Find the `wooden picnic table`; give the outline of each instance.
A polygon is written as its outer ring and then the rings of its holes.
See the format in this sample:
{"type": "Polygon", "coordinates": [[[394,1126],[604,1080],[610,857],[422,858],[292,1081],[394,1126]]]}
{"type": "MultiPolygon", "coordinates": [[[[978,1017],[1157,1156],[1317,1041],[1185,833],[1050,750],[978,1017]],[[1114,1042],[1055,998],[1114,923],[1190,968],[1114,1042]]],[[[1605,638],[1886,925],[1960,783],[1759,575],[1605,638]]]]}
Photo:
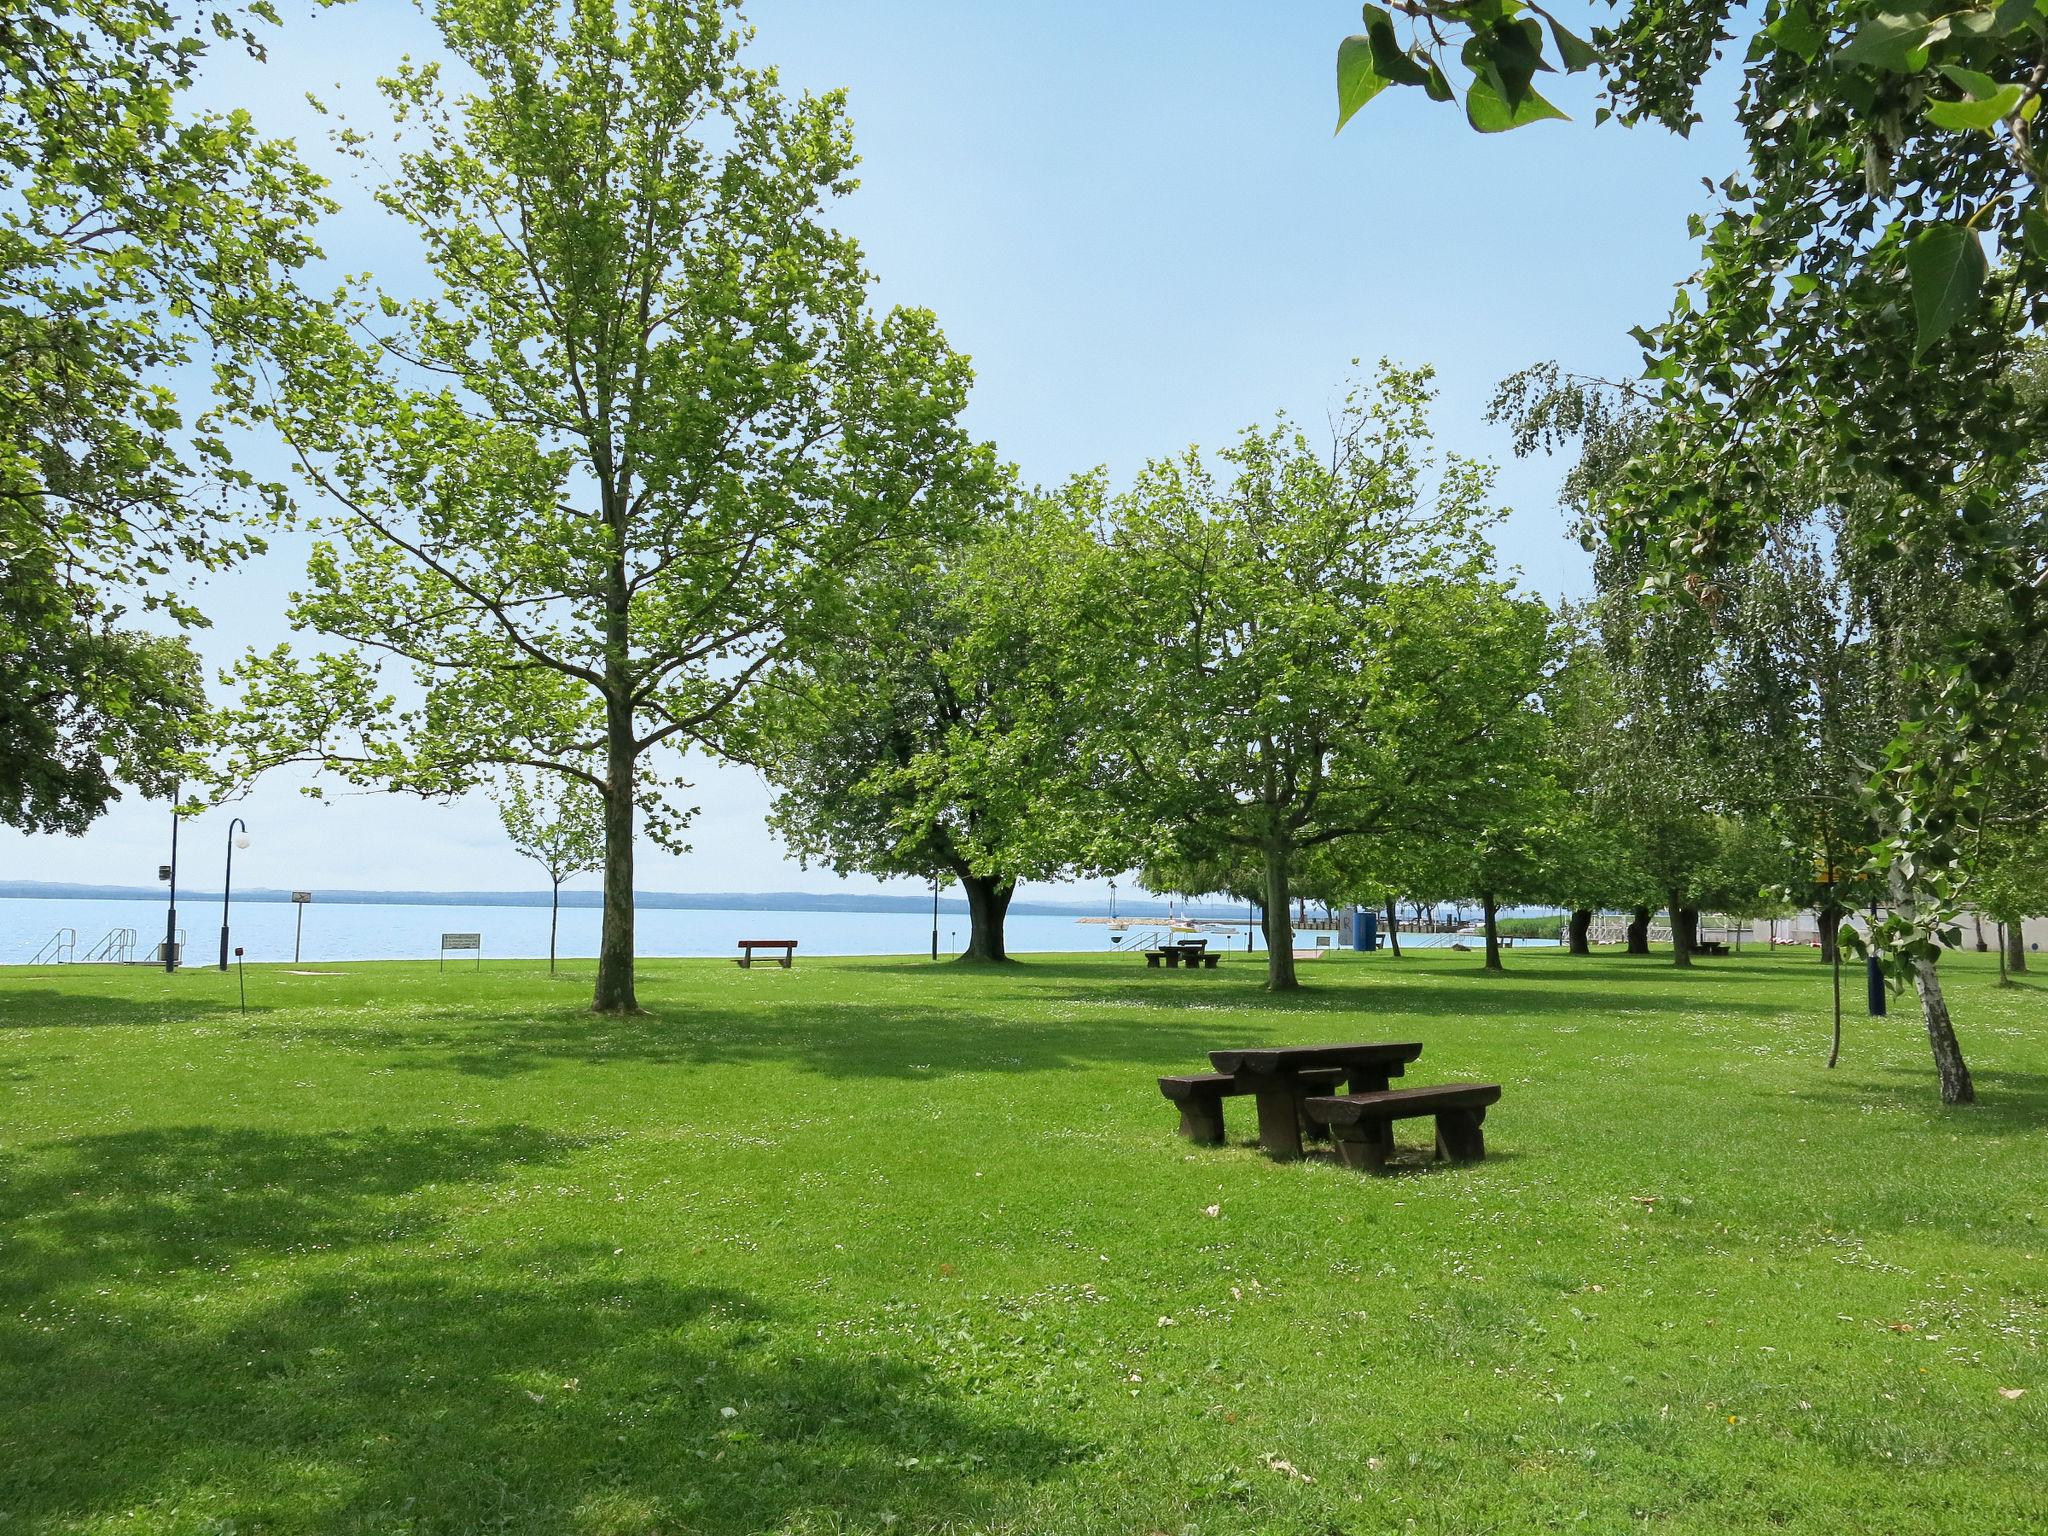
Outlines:
{"type": "MultiPolygon", "coordinates": [[[[1304,1074],[1321,1071],[1326,1082],[1328,1069],[1341,1069],[1348,1081],[1350,1092],[1383,1092],[1423,1050],[1420,1042],[1380,1042],[1284,1047],[1256,1047],[1210,1051],[1209,1058],[1216,1072],[1229,1075],[1256,1099],[1261,1147],[1275,1159],[1299,1159],[1303,1154],[1302,1136],[1303,1102],[1310,1095],[1329,1091],[1303,1079],[1304,1074]]],[[[1390,1143],[1391,1125],[1383,1127],[1390,1143]]]]}

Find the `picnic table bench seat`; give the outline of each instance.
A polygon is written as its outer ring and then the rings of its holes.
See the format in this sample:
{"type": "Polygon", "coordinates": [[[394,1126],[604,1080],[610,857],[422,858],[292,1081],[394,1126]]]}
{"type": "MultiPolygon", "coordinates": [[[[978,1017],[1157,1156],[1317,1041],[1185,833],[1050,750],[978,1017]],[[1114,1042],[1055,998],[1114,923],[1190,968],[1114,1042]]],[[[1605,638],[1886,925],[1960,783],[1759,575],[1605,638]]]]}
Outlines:
{"type": "Polygon", "coordinates": [[[1208,951],[1205,943],[1188,944],[1184,943],[1143,951],[1149,968],[1158,968],[1163,963],[1167,969],[1184,966],[1191,971],[1200,968],[1216,969],[1221,959],[1221,953],[1208,951]]]}
{"type": "MultiPolygon", "coordinates": [[[[1221,1099],[1257,1092],[1254,1084],[1228,1073],[1210,1072],[1159,1077],[1161,1094],[1180,1108],[1180,1135],[1199,1145],[1223,1145],[1225,1136],[1221,1099]]],[[[1334,1088],[1345,1080],[1345,1071],[1339,1066],[1303,1073],[1303,1083],[1318,1088],[1334,1088]]]]}
{"type": "Polygon", "coordinates": [[[1374,1168],[1383,1166],[1392,1149],[1391,1128],[1394,1121],[1433,1115],[1436,1122],[1436,1157],[1453,1161],[1478,1161],[1484,1158],[1483,1122],[1487,1107],[1501,1099],[1501,1086],[1492,1084],[1449,1084],[1305,1098],[1303,1112],[1313,1122],[1329,1128],[1341,1159],[1351,1167],[1374,1168]]]}
{"type": "Polygon", "coordinates": [[[781,950],[777,961],[783,969],[790,969],[793,963],[793,953],[798,941],[791,939],[743,939],[737,942],[742,954],[736,959],[740,968],[751,968],[755,950],[781,950]]]}

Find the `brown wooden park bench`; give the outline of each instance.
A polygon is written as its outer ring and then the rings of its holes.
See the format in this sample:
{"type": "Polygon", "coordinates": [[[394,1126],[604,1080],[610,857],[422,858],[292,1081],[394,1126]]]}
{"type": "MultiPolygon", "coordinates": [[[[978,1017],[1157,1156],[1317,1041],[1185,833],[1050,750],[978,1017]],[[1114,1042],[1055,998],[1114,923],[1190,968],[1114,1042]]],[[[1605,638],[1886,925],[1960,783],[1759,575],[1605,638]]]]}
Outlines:
{"type": "MultiPolygon", "coordinates": [[[[1222,1145],[1226,1141],[1221,1099],[1257,1092],[1253,1083],[1222,1071],[1161,1077],[1157,1080],[1162,1094],[1180,1109],[1180,1134],[1198,1145],[1222,1145]]],[[[1319,1089],[1334,1088],[1345,1080],[1345,1071],[1341,1066],[1301,1073],[1303,1086],[1319,1089]]]]}
{"type": "Polygon", "coordinates": [[[755,950],[780,950],[779,963],[783,969],[791,969],[793,962],[793,953],[798,941],[791,939],[744,939],[737,942],[743,953],[736,959],[740,968],[751,968],[755,950]]]}
{"type": "Polygon", "coordinates": [[[1480,1161],[1485,1155],[1482,1125],[1487,1107],[1501,1098],[1501,1087],[1490,1084],[1453,1084],[1305,1098],[1302,1105],[1308,1120],[1329,1127],[1342,1162],[1354,1168],[1381,1168],[1392,1151],[1392,1122],[1402,1119],[1435,1116],[1437,1158],[1455,1161],[1480,1161]]]}

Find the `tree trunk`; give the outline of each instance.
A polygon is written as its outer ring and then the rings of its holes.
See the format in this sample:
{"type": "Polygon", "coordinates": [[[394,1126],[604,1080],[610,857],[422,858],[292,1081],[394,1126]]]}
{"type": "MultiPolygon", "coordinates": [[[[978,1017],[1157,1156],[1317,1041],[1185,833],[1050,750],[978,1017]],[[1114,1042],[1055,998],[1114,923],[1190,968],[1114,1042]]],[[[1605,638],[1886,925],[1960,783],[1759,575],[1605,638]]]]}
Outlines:
{"type": "Polygon", "coordinates": [[[1393,958],[1401,958],[1401,952],[1398,936],[1398,914],[1396,898],[1389,896],[1386,900],[1387,939],[1393,958]]]}
{"type": "Polygon", "coordinates": [[[1568,952],[1575,956],[1585,956],[1590,954],[1589,933],[1594,914],[1591,908],[1577,908],[1570,913],[1568,931],[1568,952]]]}
{"type": "Polygon", "coordinates": [[[1015,890],[1015,880],[974,875],[956,866],[956,874],[967,896],[970,919],[970,934],[967,947],[956,959],[969,963],[1003,963],[1008,961],[1005,937],[1006,914],[1015,890]]]}
{"type": "Polygon", "coordinates": [[[1674,890],[1670,895],[1668,903],[1673,945],[1673,965],[1680,967],[1690,967],[1692,963],[1692,939],[1687,920],[1689,916],[1694,916],[1691,909],[1684,906],[1679,893],[1674,890]]]}
{"type": "MultiPolygon", "coordinates": [[[[1912,959],[1909,967],[1938,1073],[1942,1101],[1952,1106],[1975,1102],[1974,1085],[1957,1040],[1936,967],[1937,954],[1931,953],[1912,959]]],[[[1915,891],[1910,887],[1900,867],[1895,863],[1889,873],[1888,882],[1895,911],[1915,930],[1925,929],[1915,891]]]]}
{"type": "Polygon", "coordinates": [[[602,923],[593,1012],[610,1014],[638,1013],[634,968],[634,754],[630,713],[621,706],[608,731],[607,784],[604,793],[605,846],[602,923]]]}
{"type": "Polygon", "coordinates": [[[1630,955],[1646,955],[1650,953],[1649,930],[1652,913],[1648,907],[1638,906],[1632,909],[1626,932],[1626,953],[1630,955]]]}
{"type": "Polygon", "coordinates": [[[1264,873],[1266,890],[1267,938],[1269,961],[1267,991],[1294,991],[1299,985],[1293,955],[1293,943],[1290,922],[1290,849],[1283,845],[1269,845],[1264,851],[1264,873]]]}
{"type": "Polygon", "coordinates": [[[1485,955],[1484,969],[1489,972],[1499,973],[1504,970],[1501,960],[1497,922],[1498,903],[1493,894],[1489,893],[1482,896],[1485,955]]]}
{"type": "Polygon", "coordinates": [[[557,965],[557,942],[559,903],[559,891],[561,880],[554,880],[551,901],[550,942],[549,960],[551,976],[555,974],[557,965]]]}
{"type": "Polygon", "coordinates": [[[1912,961],[1912,973],[1939,1076],[1942,1101],[1950,1106],[1975,1102],[1974,1081],[1962,1055],[1946,1004],[1934,958],[1924,957],[1912,961]]]}
{"type": "Polygon", "coordinates": [[[2011,973],[2025,973],[2028,968],[2022,921],[2016,920],[2003,925],[2005,949],[2006,967],[2011,973]]]}
{"type": "Polygon", "coordinates": [[[1824,907],[1818,912],[1818,923],[1820,943],[1820,953],[1823,963],[1832,964],[1839,959],[1839,932],[1843,916],[1840,908],[1824,907]]]}

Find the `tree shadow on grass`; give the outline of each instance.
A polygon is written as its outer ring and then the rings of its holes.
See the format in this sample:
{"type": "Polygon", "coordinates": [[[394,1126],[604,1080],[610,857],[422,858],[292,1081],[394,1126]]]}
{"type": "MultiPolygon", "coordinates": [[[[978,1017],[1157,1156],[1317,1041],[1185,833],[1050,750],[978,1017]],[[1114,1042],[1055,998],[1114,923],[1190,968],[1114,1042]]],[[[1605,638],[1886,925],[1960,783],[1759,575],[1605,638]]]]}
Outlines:
{"type": "Polygon", "coordinates": [[[1929,1132],[2007,1135],[2048,1131],[2048,1074],[1992,1069],[1972,1069],[1977,1095],[1975,1104],[1948,1107],[1940,1102],[1938,1077],[1931,1061],[1925,1066],[1867,1069],[1854,1075],[1825,1076],[1818,1087],[1801,1089],[1800,1100],[1813,1105],[1824,1105],[1844,1113],[1858,1111],[1876,1099],[1922,1112],[1929,1132]]]}
{"type": "Polygon", "coordinates": [[[0,1198],[0,1512],[23,1531],[100,1523],[138,1510],[179,1529],[285,1529],[338,1533],[688,1529],[736,1535],[810,1521],[822,1527],[985,1523],[1005,1498],[1081,1457],[1084,1449],[953,1396],[918,1370],[771,1313],[743,1291],[634,1273],[591,1248],[522,1242],[514,1252],[437,1243],[438,1189],[559,1160],[575,1143],[509,1128],[356,1137],[183,1131],[130,1133],[34,1147],[7,1163],[0,1198]]]}
{"type": "Polygon", "coordinates": [[[386,1050],[395,1065],[504,1079],[561,1064],[711,1068],[773,1062],[826,1078],[928,1079],[951,1074],[1041,1072],[1112,1063],[1165,1072],[1230,1039],[1232,1032],[1194,1017],[1113,1011],[1051,1015],[1042,1008],[1020,1017],[963,998],[958,1006],[848,1005],[795,999],[769,1008],[696,1008],[679,1017],[594,1018],[586,1013],[489,1019],[458,1027],[424,1024],[405,1027],[309,1024],[299,1031],[301,1038],[347,1048],[386,1050]]]}
{"type": "Polygon", "coordinates": [[[254,1002],[244,1011],[234,1000],[220,1001],[193,996],[170,996],[148,999],[40,987],[0,989],[0,1031],[55,1028],[144,1027],[169,1023],[228,1022],[250,1019],[273,1012],[273,1006],[254,1002]]]}
{"type": "Polygon", "coordinates": [[[589,1142],[508,1124],[500,1127],[305,1133],[195,1126],[130,1131],[35,1144],[0,1159],[0,1314],[83,1276],[105,1273],[155,1276],[416,1237],[436,1220],[429,1207],[402,1201],[419,1190],[503,1177],[512,1169],[556,1164],[589,1142]]]}

